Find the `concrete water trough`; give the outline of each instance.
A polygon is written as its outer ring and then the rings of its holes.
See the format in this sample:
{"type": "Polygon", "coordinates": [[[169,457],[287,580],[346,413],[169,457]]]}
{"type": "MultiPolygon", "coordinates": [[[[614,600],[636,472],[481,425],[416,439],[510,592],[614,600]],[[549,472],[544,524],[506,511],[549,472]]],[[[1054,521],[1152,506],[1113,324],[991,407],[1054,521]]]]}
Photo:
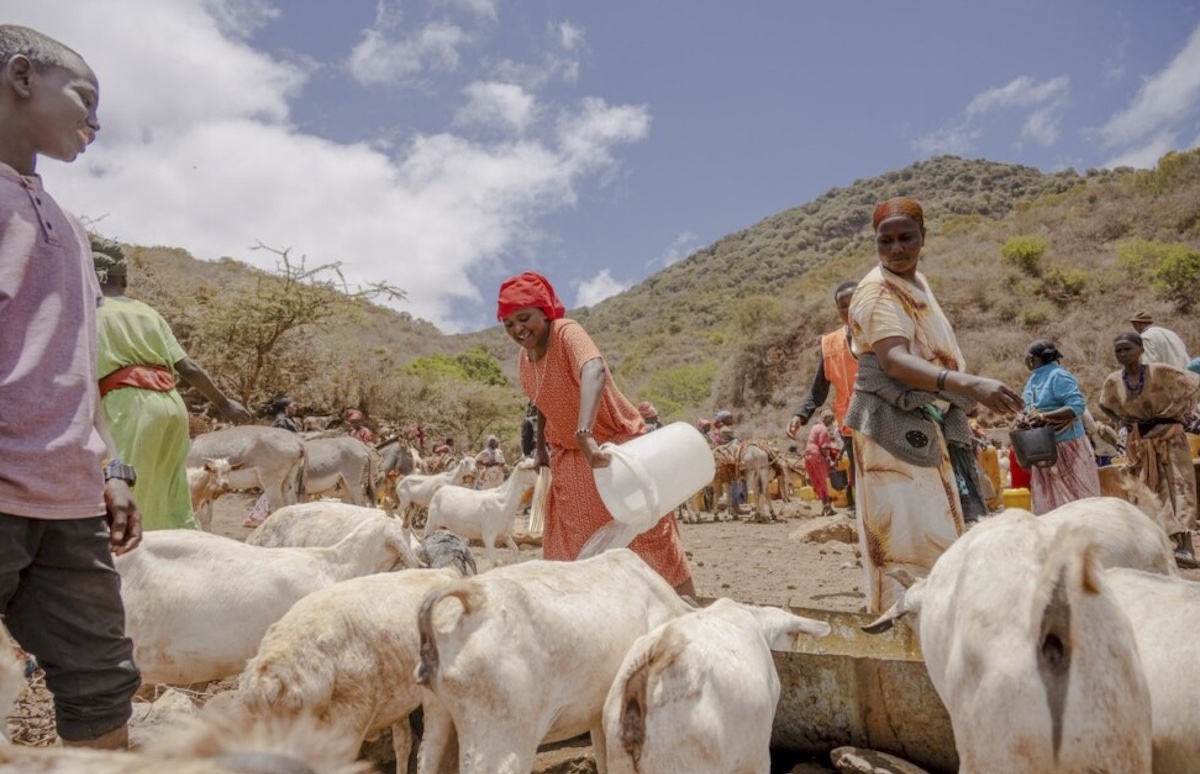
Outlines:
{"type": "Polygon", "coordinates": [[[835,747],[850,745],[888,752],[934,772],[955,772],[959,768],[949,715],[931,683],[921,655],[916,634],[903,619],[889,631],[878,635],[864,633],[859,628],[873,620],[874,616],[809,608],[791,608],[796,614],[828,622],[833,632],[823,639],[801,634],[794,651],[773,653],[782,688],[773,729],[772,747],[825,757],[835,747]]]}

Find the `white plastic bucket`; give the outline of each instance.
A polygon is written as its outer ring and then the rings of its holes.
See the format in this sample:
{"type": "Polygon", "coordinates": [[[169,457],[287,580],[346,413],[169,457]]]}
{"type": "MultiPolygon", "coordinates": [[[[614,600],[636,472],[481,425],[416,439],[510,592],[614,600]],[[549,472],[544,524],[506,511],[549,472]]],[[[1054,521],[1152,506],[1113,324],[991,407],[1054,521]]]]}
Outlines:
{"type": "Polygon", "coordinates": [[[661,517],[677,507],[714,479],[715,465],[711,448],[701,433],[691,423],[679,421],[642,435],[620,445],[605,443],[601,448],[612,455],[612,463],[607,467],[594,470],[596,485],[603,502],[613,518],[636,535],[653,527],[661,517]]]}

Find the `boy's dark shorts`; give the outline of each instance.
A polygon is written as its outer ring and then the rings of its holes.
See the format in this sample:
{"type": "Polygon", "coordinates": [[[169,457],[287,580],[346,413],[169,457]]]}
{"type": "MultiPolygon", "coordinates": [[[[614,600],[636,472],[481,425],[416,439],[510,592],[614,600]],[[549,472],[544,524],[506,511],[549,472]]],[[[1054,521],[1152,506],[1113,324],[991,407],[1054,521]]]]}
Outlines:
{"type": "Polygon", "coordinates": [[[21,647],[34,655],[45,672],[47,686],[54,697],[58,734],[67,741],[88,741],[125,725],[131,714],[131,699],[140,684],[140,675],[133,661],[132,643],[124,634],[125,615],[120,592],[120,578],[114,568],[107,525],[104,517],[64,520],[44,520],[0,514],[0,608],[7,626],[21,647]]]}

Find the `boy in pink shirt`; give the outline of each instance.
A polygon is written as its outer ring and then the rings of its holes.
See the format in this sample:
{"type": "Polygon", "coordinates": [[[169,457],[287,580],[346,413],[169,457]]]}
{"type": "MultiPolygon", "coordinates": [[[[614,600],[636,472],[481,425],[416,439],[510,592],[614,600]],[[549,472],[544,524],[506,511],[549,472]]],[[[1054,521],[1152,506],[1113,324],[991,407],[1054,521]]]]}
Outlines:
{"type": "Polygon", "coordinates": [[[39,154],[69,163],[82,153],[100,129],[96,114],[99,91],[97,78],[79,54],[39,32],[14,25],[0,25],[0,331],[0,503],[0,614],[20,645],[37,657],[54,698],[57,727],[64,744],[112,748],[127,747],[131,697],[141,683],[129,640],[124,635],[124,612],[112,554],[132,550],[141,540],[140,518],[130,492],[136,473],[118,460],[100,414],[96,364],[96,310],[100,297],[87,236],[78,220],[64,212],[46,192],[35,170],[39,154]]]}

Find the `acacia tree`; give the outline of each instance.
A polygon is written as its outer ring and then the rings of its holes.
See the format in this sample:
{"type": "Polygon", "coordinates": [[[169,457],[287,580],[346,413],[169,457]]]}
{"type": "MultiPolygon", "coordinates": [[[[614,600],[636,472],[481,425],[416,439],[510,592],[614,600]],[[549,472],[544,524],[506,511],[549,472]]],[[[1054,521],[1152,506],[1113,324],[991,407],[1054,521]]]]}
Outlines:
{"type": "Polygon", "coordinates": [[[281,250],[259,243],[252,249],[269,251],[277,256],[275,273],[257,273],[253,284],[200,295],[200,326],[204,334],[191,345],[219,373],[241,401],[253,406],[275,396],[280,390],[295,391],[312,376],[333,365],[333,353],[317,351],[307,334],[319,327],[326,330],[347,325],[361,318],[359,302],[381,298],[400,300],[406,296],[403,290],[381,282],[363,286],[348,286],[341,271],[341,262],[326,263],[309,268],[303,255],[294,261],[290,248],[281,250]]]}

